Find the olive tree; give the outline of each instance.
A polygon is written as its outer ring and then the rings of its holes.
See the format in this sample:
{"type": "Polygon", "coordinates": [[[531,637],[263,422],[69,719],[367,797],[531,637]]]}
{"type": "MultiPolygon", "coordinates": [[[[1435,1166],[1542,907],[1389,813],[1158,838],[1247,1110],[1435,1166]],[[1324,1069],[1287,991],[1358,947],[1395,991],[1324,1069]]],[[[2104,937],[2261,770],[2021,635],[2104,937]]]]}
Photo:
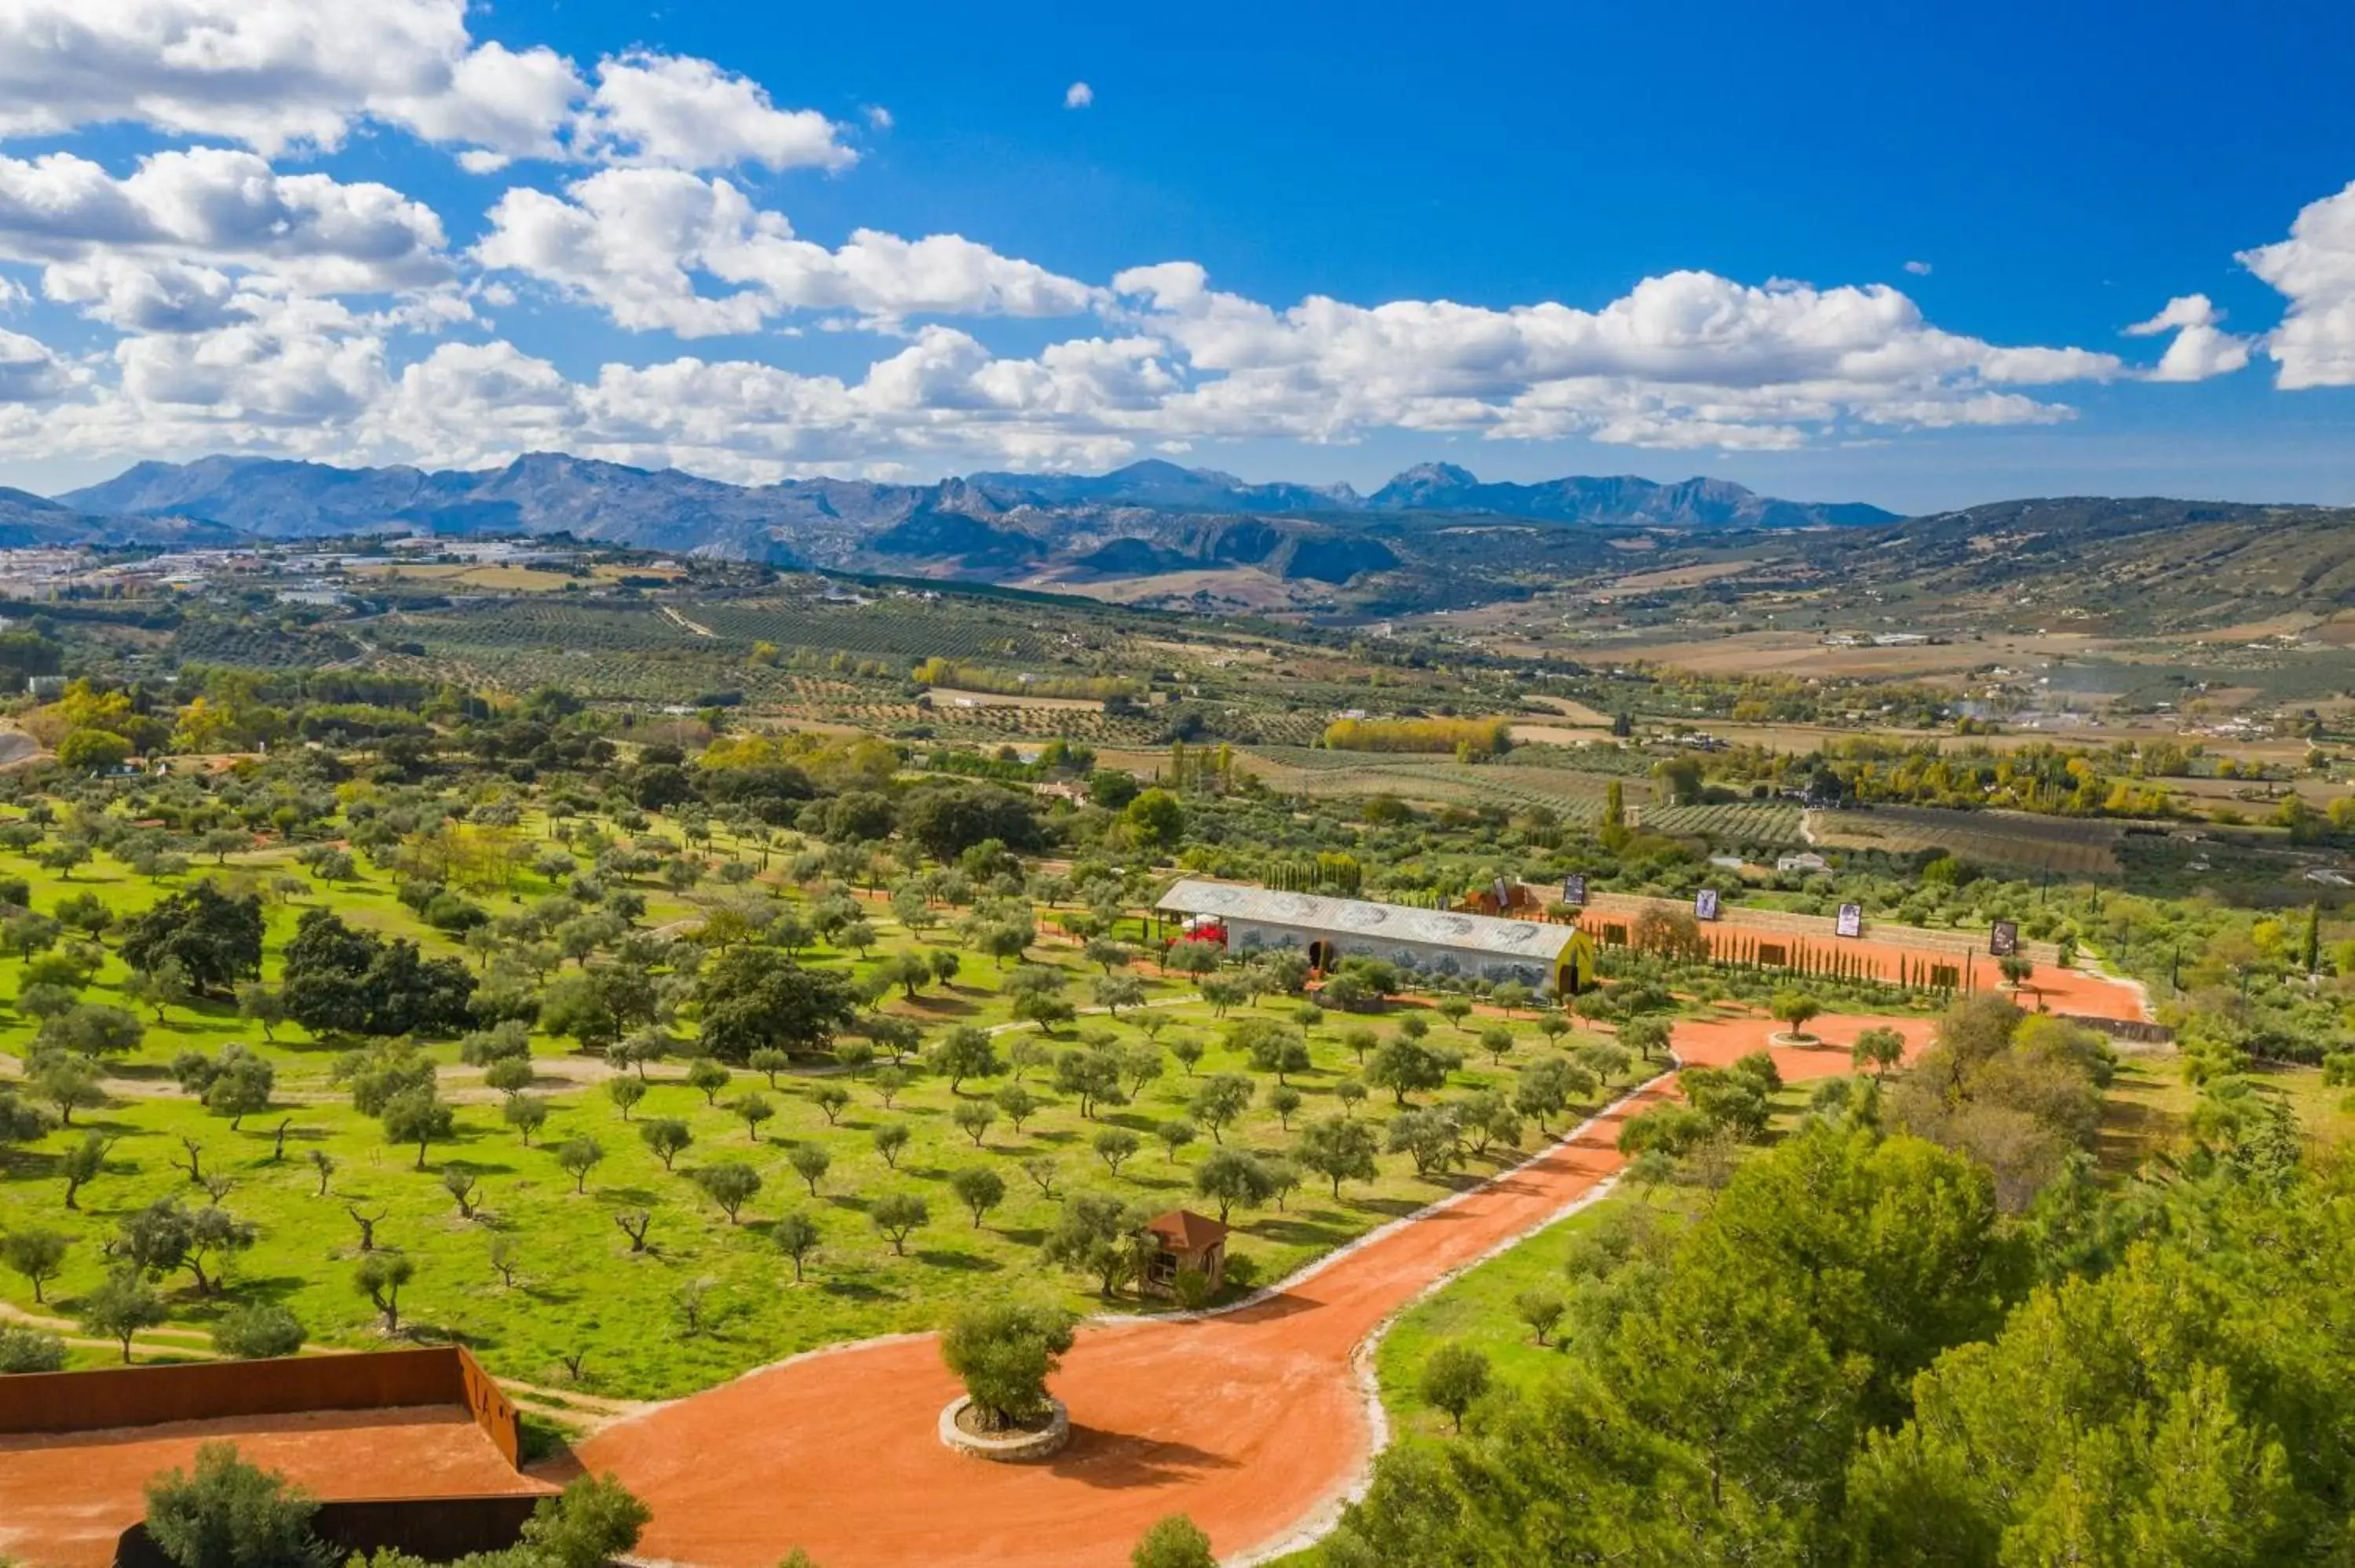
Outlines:
{"type": "Polygon", "coordinates": [[[1042,1420],[1052,1407],[1046,1383],[1074,1342],[1076,1321],[1071,1313],[1054,1306],[1000,1302],[974,1305],[960,1312],[942,1336],[942,1354],[947,1367],[964,1382],[977,1425],[989,1431],[1030,1425],[1042,1420]]]}

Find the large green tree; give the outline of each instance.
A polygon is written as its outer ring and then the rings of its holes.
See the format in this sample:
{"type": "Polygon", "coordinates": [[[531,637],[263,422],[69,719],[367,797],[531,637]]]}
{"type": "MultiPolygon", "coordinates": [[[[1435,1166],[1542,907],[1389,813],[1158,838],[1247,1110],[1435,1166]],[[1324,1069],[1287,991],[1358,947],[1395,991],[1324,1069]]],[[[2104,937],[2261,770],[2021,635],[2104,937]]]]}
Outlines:
{"type": "Polygon", "coordinates": [[[746,1064],[755,1050],[776,1049],[801,1056],[821,1053],[829,1047],[836,1031],[852,1022],[857,1012],[847,983],[831,972],[805,968],[774,948],[744,947],[730,949],[713,962],[700,981],[702,1044],[711,1056],[729,1063],[746,1064]]]}
{"type": "Polygon", "coordinates": [[[262,953],[263,922],[259,896],[224,895],[209,879],[167,896],[129,923],[120,946],[123,958],[134,970],[149,974],[166,963],[176,963],[187,984],[202,994],[226,994],[240,980],[259,977],[262,953]]]}
{"type": "Polygon", "coordinates": [[[415,943],[402,938],[390,940],[349,927],[329,910],[315,908],[305,911],[285,952],[282,994],[288,1015],[312,1033],[378,1036],[456,1033],[473,1021],[470,1006],[476,981],[462,959],[423,958],[415,943]]]}

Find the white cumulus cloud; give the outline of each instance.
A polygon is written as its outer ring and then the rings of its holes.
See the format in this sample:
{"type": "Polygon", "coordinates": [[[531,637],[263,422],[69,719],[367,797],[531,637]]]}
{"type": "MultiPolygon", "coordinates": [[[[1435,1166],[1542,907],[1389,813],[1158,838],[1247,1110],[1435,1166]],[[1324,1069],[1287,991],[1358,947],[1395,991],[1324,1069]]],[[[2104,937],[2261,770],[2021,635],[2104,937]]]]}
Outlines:
{"type": "Polygon", "coordinates": [[[788,312],[842,313],[886,323],[916,314],[1058,316],[1086,311],[1097,296],[1085,286],[954,234],[911,239],[861,228],[836,249],[796,237],[783,215],[758,208],[731,183],[672,170],[614,168],[574,183],[562,196],[520,187],[506,193],[490,213],[491,229],[474,252],[484,266],[532,277],[600,307],[619,325],[634,330],[664,329],[686,336],[749,333],[788,312]]]}
{"type": "Polygon", "coordinates": [[[1988,398],[1990,389],[2114,377],[2124,368],[2114,356],[2082,350],[2004,347],[1932,327],[1906,296],[1884,286],[1823,289],[1787,283],[1758,288],[1696,270],[1652,278],[1596,311],[1548,302],[1500,311],[1439,301],[1397,301],[1369,308],[1316,296],[1284,311],[1211,289],[1199,266],[1177,262],[1118,273],[1114,288],[1137,306],[1135,323],[1180,347],[1198,382],[1172,403],[1181,433],[1228,436],[1280,431],[1310,440],[1350,440],[1380,427],[1466,430],[1532,440],[1577,434],[1641,445],[1789,446],[1839,420],[1915,426],[2064,419],[2067,408],[2016,396],[1988,398]]]}
{"type": "Polygon", "coordinates": [[[2176,297],[2154,317],[2124,329],[2127,335],[2148,336],[2172,332],[2177,335],[2147,378],[2164,382],[2193,382],[2238,371],[2247,365],[2253,348],[2248,339],[2221,330],[2222,314],[2204,293],[2176,297]]]}
{"type": "Polygon", "coordinates": [[[55,134],[98,122],[135,122],[175,132],[232,138],[270,154],[301,143],[331,148],[342,141],[355,120],[392,103],[422,101],[445,90],[469,47],[462,0],[14,0],[0,8],[0,134],[55,134]]]}
{"type": "Polygon", "coordinates": [[[774,169],[800,167],[839,168],[853,161],[855,154],[837,139],[837,127],[815,111],[777,109],[759,84],[699,59],[635,52],[602,62],[579,133],[591,154],[613,163],[702,170],[754,162],[774,169]]]}
{"type": "Polygon", "coordinates": [[[1063,100],[1065,107],[1070,110],[1084,109],[1092,105],[1095,97],[1093,89],[1085,80],[1072,82],[1065,91],[1063,100]]]}
{"type": "Polygon", "coordinates": [[[2355,384],[2355,182],[2339,192],[2307,205],[2297,216],[2286,240],[2241,253],[2239,260],[2288,299],[2284,322],[2265,339],[2264,351],[2277,364],[2276,384],[2286,390],[2355,384]]]}
{"type": "Polygon", "coordinates": [[[774,168],[845,165],[853,156],[823,114],[776,107],[759,85],[704,60],[636,50],[600,62],[593,83],[571,59],[543,45],[517,49],[469,35],[466,0],[9,0],[0,6],[0,137],[53,135],[109,122],[133,122],[177,134],[232,140],[270,156],[295,149],[336,149],[365,121],[393,126],[456,149],[468,170],[488,174],[516,158],[587,158],[712,169],[751,161],[774,168]]]}
{"type": "MultiPolygon", "coordinates": [[[[44,287],[51,299],[111,302],[123,290],[186,299],[203,270],[229,266],[264,270],[300,290],[314,292],[360,292],[424,288],[453,277],[440,219],[432,210],[380,184],[345,184],[322,174],[281,174],[259,154],[237,150],[202,148],[154,154],[120,179],[94,162],[63,152],[27,161],[0,155],[0,258],[67,268],[44,287]],[[144,283],[130,275],[138,264],[157,264],[144,283]]],[[[109,302],[99,313],[134,325],[146,313],[109,302]]],[[[199,292],[218,291],[206,281],[199,292]]]]}
{"type": "Polygon", "coordinates": [[[66,390],[72,376],[57,355],[45,344],[29,336],[0,329],[0,404],[20,404],[46,400],[66,390]]]}

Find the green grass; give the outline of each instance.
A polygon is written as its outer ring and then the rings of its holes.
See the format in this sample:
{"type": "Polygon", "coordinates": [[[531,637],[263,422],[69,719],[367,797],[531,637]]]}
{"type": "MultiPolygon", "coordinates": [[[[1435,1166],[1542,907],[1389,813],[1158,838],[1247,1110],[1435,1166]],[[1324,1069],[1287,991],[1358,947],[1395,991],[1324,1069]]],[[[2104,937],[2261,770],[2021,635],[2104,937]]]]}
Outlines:
{"type": "MultiPolygon", "coordinates": [[[[1567,1295],[1563,1267],[1568,1239],[1600,1224],[1608,1205],[1645,1201],[1615,1188],[1611,1193],[1467,1271],[1407,1309],[1391,1325],[1376,1353],[1377,1382],[1396,1436],[1438,1436],[1452,1431],[1452,1419],[1423,1402],[1415,1383],[1431,1352],[1443,1344],[1461,1344],[1483,1352],[1499,1382],[1526,1387],[1561,1365],[1565,1344],[1556,1336],[1541,1348],[1516,1312],[1515,1302],[1524,1292],[1545,1287],[1567,1295]]],[[[1675,1202],[1672,1193],[1653,1200],[1664,1205],[1675,1202]]]]}
{"type": "MultiPolygon", "coordinates": [[[[755,1143],[724,1105],[730,1094],[768,1086],[741,1069],[715,1109],[666,1063],[634,1116],[684,1118],[697,1140],[668,1173],[599,1088],[557,1082],[601,1070],[546,1036],[534,1048],[556,1108],[541,1136],[527,1149],[449,1044],[434,1046],[458,1126],[418,1172],[413,1148],[392,1148],[326,1079],[335,1050],[283,1027],[274,1046],[218,1005],[176,1009],[115,1071],[135,1087],[37,1143],[0,1156],[0,1226],[62,1229],[76,1241],[47,1309],[66,1316],[106,1270],[101,1247],[123,1217],[160,1196],[205,1201],[177,1164],[185,1136],[204,1145],[203,1167],[234,1181],[226,1206],[260,1225],[260,1243],[235,1261],[227,1298],[200,1299],[173,1278],[174,1325],[202,1329],[228,1299],[282,1301],[324,1345],[378,1343],[372,1308],[351,1286],[359,1231],[346,1205],[383,1214],[378,1235],[416,1260],[417,1277],[401,1299],[405,1335],[467,1341],[498,1375],[553,1382],[565,1356],[583,1354],[589,1388],[632,1397],[675,1396],[806,1348],[937,1324],[961,1300],[1012,1291],[1049,1295],[1084,1310],[1099,1304],[1091,1284],[1039,1264],[1036,1246],[1069,1190],[1105,1191],[1156,1208],[1190,1202],[1193,1170],[1213,1147],[1207,1134],[1171,1162],[1151,1129],[1181,1115],[1194,1086],[1173,1058],[1135,1103],[1087,1120],[1034,1074],[1027,1084],[1048,1104],[1018,1138],[1001,1118],[979,1150],[953,1121],[946,1081],[919,1075],[887,1111],[871,1082],[847,1080],[855,1103],[832,1128],[810,1095],[824,1078],[797,1072],[770,1096],[780,1112],[755,1143]],[[175,1052],[250,1044],[279,1065],[279,1105],[235,1130],[176,1092],[164,1069],[175,1052]],[[719,1159],[747,1160],[765,1181],[740,1225],[730,1225],[685,1172],[719,1159]],[[57,1159],[87,1128],[117,1139],[105,1174],[82,1192],[83,1213],[63,1211],[57,1159]],[[897,1257],[866,1218],[877,1198],[913,1191],[930,1204],[932,1220],[897,1257]],[[766,1233],[788,1208],[810,1213],[826,1236],[801,1287],[766,1233]],[[950,1172],[976,1164],[1000,1171],[1008,1197],[977,1229],[944,1184],[950,1172]],[[578,1134],[597,1138],[608,1153],[581,1194],[555,1162],[552,1146],[578,1134]],[[1135,1130],[1144,1146],[1115,1177],[1091,1149],[1101,1126],[1135,1130]],[[834,1163],[814,1201],[786,1160],[797,1142],[826,1148],[834,1163]],[[485,1213],[464,1221],[440,1179],[455,1163],[478,1177],[485,1213]],[[652,1252],[634,1255],[613,1216],[637,1207],[653,1211],[652,1252]],[[871,1145],[874,1128],[905,1123],[912,1136],[894,1171],[871,1145]],[[515,1287],[502,1285],[487,1261],[496,1236],[512,1237],[521,1257],[515,1287]],[[678,1298],[699,1287],[719,1321],[688,1333],[678,1298]],[[1042,1155],[1058,1166],[1057,1197],[1045,1196],[1020,1167],[1042,1155]],[[312,1150],[336,1162],[328,1197],[317,1196],[312,1150]],[[272,1160],[273,1129],[289,1117],[285,1159],[272,1160]]],[[[1500,1148],[1443,1182],[1414,1178],[1404,1156],[1385,1156],[1380,1181],[1348,1186],[1337,1204],[1320,1182],[1303,1187],[1285,1210],[1238,1211],[1239,1250],[1269,1279],[1524,1156],[1500,1148]]],[[[271,909],[267,973],[304,904],[324,901],[352,919],[450,951],[371,875],[271,909]]],[[[1005,1020],[997,966],[970,954],[955,987],[887,1004],[932,1026],[1005,1020]]],[[[133,913],[160,894],[102,858],[65,883],[36,874],[35,906],[90,887],[133,913]]],[[[1294,1079],[1306,1101],[1293,1121],[1334,1110],[1333,1086],[1355,1067],[1337,1038],[1337,1015],[1311,1035],[1316,1067],[1294,1079]]],[[[1198,1072],[1247,1071],[1202,1003],[1170,1006],[1162,1041],[1190,1033],[1211,1044],[1198,1072]]],[[[1501,1068],[1472,1055],[1451,1092],[1508,1080],[1544,1044],[1527,1015],[1516,1020],[1517,1051],[1501,1068]]],[[[1228,1144],[1272,1150],[1288,1140],[1263,1100],[1224,1135],[1228,1144]]],[[[865,961],[818,949],[812,962],[862,967],[910,942],[878,907],[886,938],[865,961]]],[[[1072,973],[1072,1000],[1085,1004],[1084,975],[1071,948],[1042,945],[1033,956],[1072,973]]],[[[1057,1044],[1092,1029],[1142,1039],[1127,1018],[1082,1017],[1057,1044]]],[[[31,1025],[14,1018],[0,1029],[0,1053],[22,1054],[31,1025]]],[[[0,1277],[0,1300],[32,1310],[29,1287],[14,1275],[0,1277]]],[[[685,913],[692,905],[667,895],[650,899],[649,926],[685,913]]],[[[112,957],[91,998],[113,1001],[124,969],[112,957]]],[[[1433,1036],[1470,1049],[1474,1037],[1439,1022],[1433,1036]]],[[[18,960],[0,960],[0,989],[13,994],[18,960]]],[[[966,1097],[993,1092],[1003,1079],[967,1083],[966,1097]]],[[[1185,995],[1173,981],[1153,981],[1156,997],[1185,995]]],[[[1387,1118],[1385,1095],[1358,1113],[1387,1118]]]]}

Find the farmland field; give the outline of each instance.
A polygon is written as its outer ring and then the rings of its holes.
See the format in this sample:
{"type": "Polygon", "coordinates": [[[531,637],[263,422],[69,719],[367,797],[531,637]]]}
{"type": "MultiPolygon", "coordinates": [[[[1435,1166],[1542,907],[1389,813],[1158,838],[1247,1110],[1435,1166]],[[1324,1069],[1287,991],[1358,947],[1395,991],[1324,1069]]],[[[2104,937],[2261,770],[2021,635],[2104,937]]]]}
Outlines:
{"type": "Polygon", "coordinates": [[[1962,811],[1923,807],[1878,806],[1865,811],[1810,812],[1807,819],[1814,842],[1824,846],[1879,850],[1900,855],[1934,847],[1982,864],[2074,875],[2111,875],[2119,870],[2115,846],[2124,830],[2115,822],[1990,811],[1962,811]]]}
{"type": "Polygon", "coordinates": [[[692,646],[698,640],[691,630],[665,616],[651,603],[623,607],[610,602],[590,607],[539,597],[527,599],[469,600],[463,608],[427,613],[400,614],[388,619],[388,637],[409,637],[429,645],[448,644],[469,648],[522,648],[605,652],[625,652],[692,646]]]}
{"type": "Polygon", "coordinates": [[[961,659],[1039,657],[1047,642],[1034,627],[1039,617],[1015,606],[1002,609],[895,598],[863,605],[826,605],[782,598],[683,604],[682,612],[711,630],[719,637],[747,645],[764,640],[783,648],[805,648],[884,658],[912,664],[929,656],[961,659]]]}
{"type": "Polygon", "coordinates": [[[1804,809],[1785,800],[1688,806],[1657,806],[1643,808],[1636,815],[1637,825],[1667,834],[1701,836],[1721,845],[1754,845],[1764,848],[1793,847],[1805,842],[1802,827],[1804,809]]]}
{"type": "MultiPolygon", "coordinates": [[[[1448,758],[1340,752],[1316,748],[1266,746],[1249,748],[1250,766],[1272,789],[1307,795],[1359,798],[1391,794],[1405,800],[1459,805],[1544,806],[1567,822],[1599,822],[1608,781],[1605,776],[1546,767],[1507,763],[1465,765],[1448,758]]],[[[1644,787],[1631,784],[1630,799],[1640,799],[1644,787]]]]}

